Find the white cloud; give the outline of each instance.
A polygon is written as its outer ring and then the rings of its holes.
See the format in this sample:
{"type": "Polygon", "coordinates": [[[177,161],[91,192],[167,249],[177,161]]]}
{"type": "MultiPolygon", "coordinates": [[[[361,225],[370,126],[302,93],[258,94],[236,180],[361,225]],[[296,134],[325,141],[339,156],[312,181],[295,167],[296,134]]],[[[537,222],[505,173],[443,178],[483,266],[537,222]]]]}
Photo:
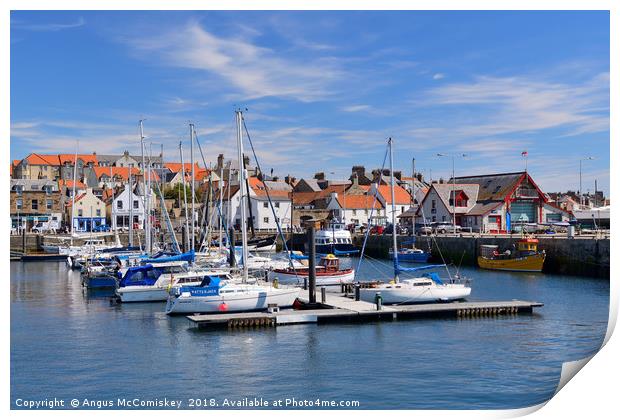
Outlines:
{"type": "Polygon", "coordinates": [[[15,20],[11,22],[11,29],[33,31],[61,31],[61,30],[77,28],[85,25],[85,21],[81,16],[76,22],[72,23],[31,23],[15,20]]]}
{"type": "Polygon", "coordinates": [[[444,78],[446,76],[442,73],[435,73],[433,76],[433,80],[439,80],[444,78]]]}
{"type": "Polygon", "coordinates": [[[151,61],[155,53],[163,63],[170,66],[194,69],[211,73],[235,87],[245,100],[274,96],[307,102],[326,98],[332,94],[330,87],[335,81],[342,79],[344,73],[333,60],[326,58],[309,59],[304,61],[282,56],[275,50],[260,46],[243,39],[219,37],[209,32],[196,23],[192,22],[153,37],[134,37],[124,39],[134,48],[148,55],[151,61]]]}
{"type": "Polygon", "coordinates": [[[361,105],[354,105],[343,107],[342,110],[346,112],[354,112],[367,111],[373,108],[369,105],[359,104],[361,105]]]}

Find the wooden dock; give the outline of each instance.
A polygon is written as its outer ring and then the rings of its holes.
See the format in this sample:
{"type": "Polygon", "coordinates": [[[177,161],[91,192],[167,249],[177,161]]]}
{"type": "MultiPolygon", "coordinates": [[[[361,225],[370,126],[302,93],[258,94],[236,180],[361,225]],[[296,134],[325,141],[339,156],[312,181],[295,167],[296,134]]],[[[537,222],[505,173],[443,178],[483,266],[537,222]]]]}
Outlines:
{"type": "MultiPolygon", "coordinates": [[[[523,313],[531,313],[535,307],[542,307],[543,303],[516,300],[504,301],[476,301],[410,305],[384,306],[378,310],[375,304],[362,301],[356,301],[351,297],[347,297],[339,293],[326,293],[325,303],[319,303],[319,308],[297,310],[293,309],[282,309],[277,312],[224,313],[218,314],[193,315],[187,316],[194,327],[208,329],[256,327],[274,327],[282,325],[309,323],[366,322],[420,318],[463,318],[470,317],[512,315],[523,313]]],[[[302,290],[299,300],[308,303],[308,292],[302,290]]],[[[320,293],[316,300],[320,302],[320,293]]]]}

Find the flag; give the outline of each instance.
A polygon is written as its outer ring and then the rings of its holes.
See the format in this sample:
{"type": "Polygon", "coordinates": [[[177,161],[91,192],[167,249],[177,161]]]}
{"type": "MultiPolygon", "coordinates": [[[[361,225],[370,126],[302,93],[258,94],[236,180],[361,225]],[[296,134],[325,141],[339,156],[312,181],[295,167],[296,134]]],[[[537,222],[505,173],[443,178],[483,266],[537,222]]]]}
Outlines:
{"type": "Polygon", "coordinates": [[[526,151],[524,151],[521,153],[522,157],[526,157],[528,156],[528,152],[526,151]]]}

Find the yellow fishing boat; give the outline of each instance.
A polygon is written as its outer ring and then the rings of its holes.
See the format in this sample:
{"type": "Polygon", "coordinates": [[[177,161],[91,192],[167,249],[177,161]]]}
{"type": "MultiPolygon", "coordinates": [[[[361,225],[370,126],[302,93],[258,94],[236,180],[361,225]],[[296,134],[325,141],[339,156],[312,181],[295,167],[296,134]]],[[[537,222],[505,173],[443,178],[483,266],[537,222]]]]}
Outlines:
{"type": "Polygon", "coordinates": [[[537,272],[541,273],[546,255],[544,250],[538,252],[538,239],[532,238],[523,238],[516,242],[516,251],[507,250],[499,254],[497,245],[481,245],[481,254],[478,258],[478,264],[481,268],[493,270],[516,271],[537,272]]]}

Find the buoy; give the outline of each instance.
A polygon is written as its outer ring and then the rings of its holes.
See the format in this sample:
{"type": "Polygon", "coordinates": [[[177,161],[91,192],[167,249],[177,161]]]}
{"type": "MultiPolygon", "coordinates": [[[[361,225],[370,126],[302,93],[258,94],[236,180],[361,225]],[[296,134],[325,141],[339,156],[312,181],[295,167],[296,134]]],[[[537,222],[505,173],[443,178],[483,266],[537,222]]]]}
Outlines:
{"type": "Polygon", "coordinates": [[[219,306],[219,311],[224,312],[226,312],[228,309],[228,304],[227,306],[226,302],[222,302],[219,306]]]}

